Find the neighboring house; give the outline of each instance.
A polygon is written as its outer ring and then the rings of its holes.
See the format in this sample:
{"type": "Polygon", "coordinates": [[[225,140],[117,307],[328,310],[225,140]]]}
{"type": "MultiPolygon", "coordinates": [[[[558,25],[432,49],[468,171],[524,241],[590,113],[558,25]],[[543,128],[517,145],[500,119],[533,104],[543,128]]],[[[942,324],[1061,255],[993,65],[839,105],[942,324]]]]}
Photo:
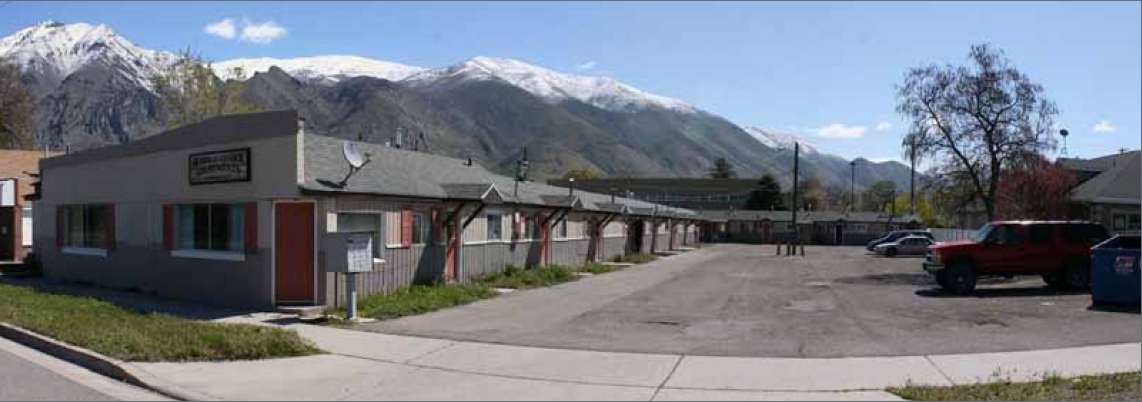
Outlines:
{"type": "Polygon", "coordinates": [[[371,160],[352,175],[342,151],[347,141],[307,132],[303,120],[293,111],[226,116],[183,127],[126,144],[41,160],[41,186],[36,211],[36,248],[47,278],[82,281],[113,287],[136,289],[169,297],[242,308],[271,308],[278,305],[333,305],[344,296],[344,277],[326,266],[324,242],[335,232],[369,233],[374,246],[373,271],[357,275],[360,295],[384,293],[419,283],[467,281],[511,266],[539,266],[609,260],[625,253],[664,251],[697,241],[697,215],[691,211],[631,199],[514,180],[463,160],[366,143],[350,142],[371,160]]]}
{"type": "Polygon", "coordinates": [[[26,200],[25,196],[34,193],[33,183],[36,181],[37,163],[43,156],[43,151],[7,150],[0,150],[0,261],[13,261],[22,260],[32,247],[33,239],[33,203],[26,200]]]}
{"type": "Polygon", "coordinates": [[[1118,233],[1138,232],[1142,223],[1142,171],[1142,152],[1132,151],[1088,160],[1076,159],[1060,159],[1059,162],[1075,173],[1081,182],[1071,191],[1071,200],[1083,216],[1088,216],[1090,220],[1097,222],[1118,233]]]}
{"type": "MultiPolygon", "coordinates": [[[[797,217],[800,239],[804,243],[826,245],[861,245],[892,230],[921,227],[920,219],[914,215],[891,215],[884,213],[872,212],[799,211],[797,217]]],[[[794,237],[794,229],[791,211],[724,210],[722,211],[701,211],[700,215],[705,222],[707,236],[703,240],[770,244],[790,242],[794,237]]]]}
{"type": "Polygon", "coordinates": [[[678,178],[609,178],[605,179],[577,179],[572,183],[565,179],[548,180],[548,184],[561,187],[570,187],[598,193],[624,195],[638,200],[689,209],[727,210],[733,208],[740,208],[746,205],[751,191],[755,190],[760,179],[756,178],[746,179],[678,178]]]}

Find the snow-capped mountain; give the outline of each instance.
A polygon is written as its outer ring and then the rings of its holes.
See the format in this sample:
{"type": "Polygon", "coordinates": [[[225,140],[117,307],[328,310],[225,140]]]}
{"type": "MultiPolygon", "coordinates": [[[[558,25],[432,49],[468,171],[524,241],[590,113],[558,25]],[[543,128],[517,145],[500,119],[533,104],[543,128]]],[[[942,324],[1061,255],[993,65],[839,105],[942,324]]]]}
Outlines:
{"type": "Polygon", "coordinates": [[[793,150],[795,141],[800,143],[802,152],[815,154],[820,152],[817,145],[810,142],[803,138],[790,133],[782,132],[774,130],[761,129],[756,127],[742,126],[745,131],[767,147],[778,149],[784,149],[793,150]]]}
{"type": "Polygon", "coordinates": [[[15,60],[25,74],[31,72],[42,79],[37,85],[39,91],[50,91],[66,77],[86,66],[97,63],[120,72],[142,87],[150,89],[150,77],[177,59],[173,53],[141,48],[115,33],[104,24],[94,25],[83,23],[65,24],[52,21],[46,21],[21,30],[0,40],[0,58],[15,60]]]}
{"type": "Polygon", "coordinates": [[[247,76],[268,71],[272,66],[276,66],[299,80],[322,82],[332,84],[351,77],[364,76],[385,79],[391,81],[399,81],[424,70],[423,68],[356,56],[340,55],[305,57],[285,59],[265,58],[267,57],[237,59],[216,63],[212,65],[217,75],[224,79],[229,79],[233,68],[240,67],[247,76]]]}
{"type": "Polygon", "coordinates": [[[606,77],[594,77],[560,73],[513,59],[479,56],[448,67],[427,70],[408,77],[402,82],[414,86],[431,86],[446,80],[466,79],[477,80],[500,79],[553,103],[569,99],[575,99],[607,110],[621,111],[650,106],[656,106],[680,112],[695,112],[696,108],[680,100],[646,92],[606,77]]]}

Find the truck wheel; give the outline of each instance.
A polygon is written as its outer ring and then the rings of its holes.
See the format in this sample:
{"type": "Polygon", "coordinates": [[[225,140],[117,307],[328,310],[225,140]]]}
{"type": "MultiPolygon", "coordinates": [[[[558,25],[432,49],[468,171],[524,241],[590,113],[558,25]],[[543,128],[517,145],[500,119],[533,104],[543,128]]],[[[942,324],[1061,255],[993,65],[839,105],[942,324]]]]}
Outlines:
{"type": "Polygon", "coordinates": [[[944,289],[952,293],[960,295],[967,294],[973,291],[977,283],[977,276],[972,265],[967,262],[956,262],[947,268],[946,272],[944,272],[945,277],[943,285],[944,289]]]}
{"type": "Polygon", "coordinates": [[[1065,275],[1061,273],[1053,273],[1051,274],[1047,274],[1041,275],[1044,281],[1050,288],[1055,289],[1063,289],[1067,287],[1065,279],[1065,275]]]}
{"type": "Polygon", "coordinates": [[[936,283],[942,288],[948,288],[946,270],[940,270],[934,275],[936,283]]]}
{"type": "Polygon", "coordinates": [[[1065,281],[1067,287],[1072,289],[1081,290],[1090,289],[1091,275],[1089,264],[1078,260],[1072,260],[1066,264],[1064,269],[1065,281]]]}
{"type": "Polygon", "coordinates": [[[897,250],[894,248],[889,248],[885,250],[885,253],[886,257],[895,257],[897,254],[897,250]]]}

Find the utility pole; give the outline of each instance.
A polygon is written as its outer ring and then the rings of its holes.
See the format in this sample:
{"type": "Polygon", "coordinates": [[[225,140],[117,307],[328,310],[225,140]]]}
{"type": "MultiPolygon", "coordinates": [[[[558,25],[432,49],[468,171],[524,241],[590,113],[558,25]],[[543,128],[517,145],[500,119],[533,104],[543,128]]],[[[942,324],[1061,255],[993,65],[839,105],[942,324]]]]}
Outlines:
{"type": "Polygon", "coordinates": [[[855,167],[856,159],[850,162],[851,171],[850,188],[850,197],[849,210],[854,212],[855,208],[855,167]]]}
{"type": "Polygon", "coordinates": [[[915,207],[915,185],[916,163],[916,153],[915,138],[913,137],[910,144],[910,160],[911,164],[910,177],[910,214],[914,216],[916,212],[915,207]]]}
{"type": "MultiPolygon", "coordinates": [[[[798,244],[800,239],[799,234],[799,227],[797,218],[798,202],[799,161],[799,142],[795,142],[795,147],[793,177],[792,204],[792,222],[794,230],[794,247],[798,244]]],[[[793,255],[796,250],[790,250],[789,255],[793,255]]]]}

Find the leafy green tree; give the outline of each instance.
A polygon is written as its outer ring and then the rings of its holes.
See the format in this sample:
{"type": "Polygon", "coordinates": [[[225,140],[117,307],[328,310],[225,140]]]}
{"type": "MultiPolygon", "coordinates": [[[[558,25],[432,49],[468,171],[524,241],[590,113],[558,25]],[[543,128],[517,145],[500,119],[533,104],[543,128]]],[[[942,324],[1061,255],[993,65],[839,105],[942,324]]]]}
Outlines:
{"type": "Polygon", "coordinates": [[[755,189],[751,191],[747,202],[746,209],[755,210],[785,210],[786,208],[782,194],[781,186],[772,175],[766,174],[759,180],[755,189]]]}
{"type": "MultiPolygon", "coordinates": [[[[925,227],[944,227],[948,226],[937,212],[928,198],[922,194],[918,194],[916,201],[916,214],[925,227]]],[[[894,202],[894,206],[896,214],[901,215],[908,214],[910,209],[909,194],[904,194],[897,197],[894,202]]]]}
{"type": "Polygon", "coordinates": [[[239,66],[229,70],[227,80],[218,79],[211,67],[201,56],[188,50],[183,50],[177,61],[152,78],[152,85],[163,109],[168,127],[172,128],[195,123],[217,116],[258,112],[260,108],[247,100],[242,95],[246,88],[245,73],[239,66]]]}
{"type": "Polygon", "coordinates": [[[0,59],[0,149],[30,149],[34,144],[32,132],[31,121],[33,110],[33,98],[30,90],[24,87],[20,80],[21,73],[18,66],[5,60],[0,59]]]}
{"type": "Polygon", "coordinates": [[[893,201],[896,194],[896,186],[894,182],[885,180],[876,182],[865,191],[862,196],[863,205],[863,209],[869,211],[882,211],[893,201]]]}
{"type": "Polygon", "coordinates": [[[735,170],[726,158],[716,158],[714,165],[709,174],[711,178],[718,179],[725,179],[737,177],[735,170]]]}
{"type": "Polygon", "coordinates": [[[563,180],[574,178],[577,180],[591,180],[604,178],[604,174],[601,172],[595,169],[587,167],[588,168],[575,168],[567,170],[562,177],[563,180]]]}

